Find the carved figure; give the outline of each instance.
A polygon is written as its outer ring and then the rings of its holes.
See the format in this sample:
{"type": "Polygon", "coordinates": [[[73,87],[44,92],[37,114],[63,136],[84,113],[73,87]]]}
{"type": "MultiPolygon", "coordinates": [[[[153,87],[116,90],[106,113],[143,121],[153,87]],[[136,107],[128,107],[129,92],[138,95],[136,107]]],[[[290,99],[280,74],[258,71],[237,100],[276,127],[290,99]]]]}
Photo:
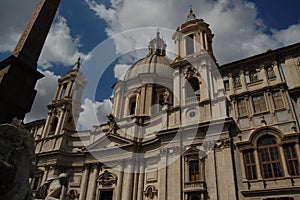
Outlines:
{"type": "Polygon", "coordinates": [[[61,195],[62,189],[63,186],[67,186],[68,181],[68,177],[66,173],[62,173],[54,180],[50,183],[45,200],[59,200],[61,195]]]}
{"type": "Polygon", "coordinates": [[[163,97],[164,103],[168,103],[170,93],[169,93],[168,89],[165,89],[163,93],[163,97]]]}
{"type": "Polygon", "coordinates": [[[21,128],[14,125],[9,124],[0,125],[0,199],[19,200],[31,200],[32,198],[31,191],[28,180],[33,169],[32,162],[34,158],[34,140],[31,134],[21,128]]]}

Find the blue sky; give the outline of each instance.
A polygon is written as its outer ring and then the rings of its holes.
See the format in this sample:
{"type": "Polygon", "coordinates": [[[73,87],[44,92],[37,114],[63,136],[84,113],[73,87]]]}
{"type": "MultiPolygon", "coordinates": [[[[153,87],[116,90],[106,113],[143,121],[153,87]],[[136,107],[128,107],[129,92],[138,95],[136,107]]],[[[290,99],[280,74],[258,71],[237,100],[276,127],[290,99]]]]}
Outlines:
{"type": "MultiPolygon", "coordinates": [[[[46,76],[37,83],[38,94],[30,114],[26,116],[26,121],[29,121],[46,117],[47,113],[46,105],[50,102],[56,89],[58,77],[65,74],[80,56],[87,63],[96,63],[97,67],[106,73],[99,73],[99,82],[93,95],[85,95],[83,99],[83,107],[86,111],[81,116],[82,128],[87,128],[105,121],[105,115],[110,112],[111,106],[108,99],[112,93],[111,87],[126,71],[130,65],[139,58],[145,55],[145,49],[134,51],[135,49],[146,48],[150,39],[155,36],[155,30],[159,27],[167,43],[170,51],[172,51],[172,41],[169,34],[185,21],[191,4],[198,18],[202,18],[209,24],[215,36],[213,42],[215,55],[219,63],[222,64],[264,52],[269,48],[273,49],[295,43],[300,41],[300,16],[299,12],[300,0],[279,1],[261,0],[187,0],[183,1],[173,0],[93,0],[62,0],[60,7],[39,61],[39,70],[46,76]],[[105,41],[110,37],[114,37],[109,42],[111,50],[117,59],[105,66],[101,65],[103,61],[106,50],[102,48],[105,41]],[[99,119],[90,119],[91,112],[97,115],[99,119]],[[128,53],[128,49],[133,50],[128,53]],[[96,56],[97,60],[93,61],[96,56]]],[[[2,0],[0,8],[0,21],[3,28],[0,31],[0,59],[4,58],[10,54],[17,42],[38,1],[39,0],[2,0]]]]}

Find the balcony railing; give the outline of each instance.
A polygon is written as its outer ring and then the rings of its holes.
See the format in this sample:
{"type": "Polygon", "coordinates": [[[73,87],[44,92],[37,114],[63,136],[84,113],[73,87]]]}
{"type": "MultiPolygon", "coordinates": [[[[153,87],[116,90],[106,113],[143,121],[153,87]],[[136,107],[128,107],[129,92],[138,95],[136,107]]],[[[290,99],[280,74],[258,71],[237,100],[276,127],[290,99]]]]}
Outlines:
{"type": "Polygon", "coordinates": [[[185,182],[184,185],[184,190],[185,192],[194,191],[199,191],[203,190],[202,191],[206,189],[206,186],[205,181],[201,180],[197,181],[193,181],[185,182]]]}
{"type": "Polygon", "coordinates": [[[186,104],[190,104],[193,103],[201,101],[200,100],[200,96],[196,96],[192,97],[186,98],[186,104]]]}

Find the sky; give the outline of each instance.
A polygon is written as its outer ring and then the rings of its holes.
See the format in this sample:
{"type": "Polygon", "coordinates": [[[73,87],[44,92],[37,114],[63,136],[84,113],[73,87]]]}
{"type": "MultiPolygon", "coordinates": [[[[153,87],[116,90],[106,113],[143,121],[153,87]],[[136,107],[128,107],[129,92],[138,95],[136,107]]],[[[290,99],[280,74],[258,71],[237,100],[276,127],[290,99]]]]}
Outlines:
{"type": "MultiPolygon", "coordinates": [[[[25,122],[28,122],[47,117],[47,106],[51,101],[57,88],[57,79],[68,72],[79,57],[83,60],[82,67],[86,69],[88,84],[82,99],[82,106],[85,111],[79,116],[79,129],[89,129],[94,125],[98,125],[106,121],[106,115],[111,112],[111,103],[109,99],[113,93],[111,87],[116,81],[121,80],[128,68],[136,61],[146,55],[148,42],[154,37],[158,27],[168,45],[167,50],[172,54],[174,46],[171,37],[173,32],[179,25],[184,23],[191,5],[198,19],[202,18],[207,22],[215,35],[213,41],[213,46],[215,57],[220,65],[264,52],[270,49],[274,49],[296,43],[300,41],[300,0],[294,0],[282,1],[260,0],[142,0],[62,0],[38,62],[38,70],[45,75],[36,85],[37,94],[31,112],[26,115],[25,122]]],[[[0,55],[1,60],[10,55],[16,44],[39,0],[2,0],[0,8],[0,55]]]]}

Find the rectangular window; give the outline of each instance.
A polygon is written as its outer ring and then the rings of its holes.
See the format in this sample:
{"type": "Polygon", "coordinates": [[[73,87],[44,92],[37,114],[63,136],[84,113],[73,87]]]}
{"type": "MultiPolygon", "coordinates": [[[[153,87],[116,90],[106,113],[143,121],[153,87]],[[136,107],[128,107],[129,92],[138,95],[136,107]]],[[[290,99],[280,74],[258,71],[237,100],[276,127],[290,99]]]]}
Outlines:
{"type": "Polygon", "coordinates": [[[109,191],[100,191],[100,193],[99,200],[112,200],[113,196],[113,191],[111,190],[107,190],[109,191]]]}
{"type": "Polygon", "coordinates": [[[42,175],[40,172],[38,175],[37,173],[34,177],[33,185],[32,186],[32,190],[35,191],[38,189],[42,175]]]}
{"type": "Polygon", "coordinates": [[[62,99],[65,95],[67,87],[67,83],[65,83],[64,85],[63,83],[62,94],[61,92],[61,97],[62,99]]]}
{"type": "Polygon", "coordinates": [[[189,177],[190,181],[195,181],[200,180],[199,162],[199,160],[193,160],[189,161],[189,177]]]}
{"type": "Polygon", "coordinates": [[[292,144],[288,144],[284,146],[284,151],[288,168],[289,173],[291,176],[295,176],[300,175],[300,171],[298,157],[295,150],[295,146],[292,144]]]}
{"type": "Polygon", "coordinates": [[[277,92],[273,92],[272,95],[274,102],[275,109],[285,108],[284,107],[284,105],[282,96],[280,91],[275,91],[277,92]]]}
{"type": "Polygon", "coordinates": [[[204,31],[203,30],[202,34],[203,48],[206,49],[206,42],[205,35],[206,35],[204,31]]]}
{"type": "Polygon", "coordinates": [[[240,117],[245,116],[249,115],[247,114],[247,110],[246,103],[244,99],[239,99],[237,102],[238,109],[238,113],[240,117]]]}
{"type": "Polygon", "coordinates": [[[259,113],[267,110],[266,105],[265,99],[263,94],[259,95],[257,95],[252,97],[254,109],[254,113],[259,113]]]}
{"type": "Polygon", "coordinates": [[[194,53],[194,37],[192,34],[186,37],[186,55],[190,55],[194,53]]]}
{"type": "Polygon", "coordinates": [[[251,149],[251,151],[246,151],[243,153],[244,157],[244,161],[245,165],[246,176],[248,180],[252,180],[257,179],[256,165],[255,164],[254,153],[251,149]]]}
{"type": "Polygon", "coordinates": [[[240,77],[241,76],[238,75],[234,76],[234,86],[236,87],[240,87],[241,86],[240,77]]]}
{"type": "Polygon", "coordinates": [[[230,89],[229,84],[229,80],[225,80],[224,83],[224,88],[225,90],[229,90],[230,89]]]}

